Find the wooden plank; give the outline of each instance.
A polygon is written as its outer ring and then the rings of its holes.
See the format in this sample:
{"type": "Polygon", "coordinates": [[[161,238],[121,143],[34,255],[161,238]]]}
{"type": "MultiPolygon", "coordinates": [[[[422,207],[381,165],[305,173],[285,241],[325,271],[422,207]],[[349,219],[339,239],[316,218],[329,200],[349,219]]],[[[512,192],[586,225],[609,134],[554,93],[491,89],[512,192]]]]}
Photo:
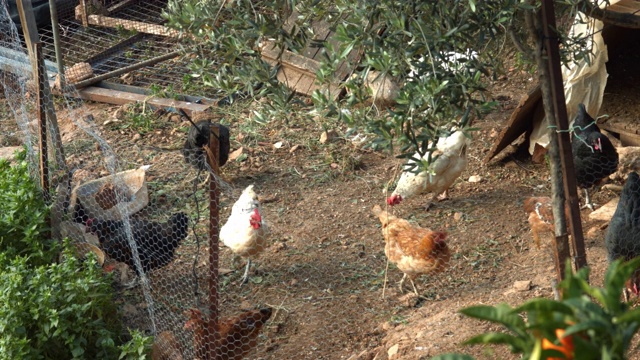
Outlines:
{"type": "Polygon", "coordinates": [[[640,11],[640,2],[633,0],[623,0],[619,2],[606,7],[607,11],[612,11],[620,13],[627,13],[637,15],[637,12],[640,11]]]}
{"type": "MultiPolygon", "coordinates": [[[[97,82],[96,87],[138,94],[148,96],[152,95],[152,91],[148,89],[136,86],[129,85],[110,82],[102,81],[98,83],[97,82]]],[[[181,94],[177,94],[177,100],[187,102],[203,105],[215,105],[217,101],[213,99],[202,96],[196,96],[181,94]]]]}
{"type": "Polygon", "coordinates": [[[622,123],[624,120],[614,123],[610,121],[605,123],[597,124],[600,128],[607,131],[618,135],[623,146],[640,146],[640,129],[630,125],[622,123]]]}
{"type": "Polygon", "coordinates": [[[128,30],[137,31],[143,33],[177,38],[182,34],[178,31],[174,30],[161,25],[151,24],[137,21],[120,19],[116,18],[99,15],[88,15],[88,24],[93,25],[114,28],[122,27],[128,30]]]}
{"type": "Polygon", "coordinates": [[[542,107],[542,95],[540,85],[538,85],[522,98],[511,116],[506,126],[500,133],[491,149],[483,160],[483,163],[487,163],[521,135],[529,130],[533,123],[536,113],[544,115],[544,112],[536,111],[536,109],[542,107]]]}
{"type": "Polygon", "coordinates": [[[147,104],[164,108],[184,109],[188,114],[204,111],[210,106],[207,105],[198,104],[170,99],[153,97],[132,93],[90,86],[77,91],[81,99],[120,105],[135,102],[144,102],[147,104]]]}
{"type": "MultiPolygon", "coordinates": [[[[279,50],[274,47],[272,42],[266,41],[262,46],[262,55],[265,61],[274,66],[279,65],[281,66],[277,76],[278,80],[285,84],[286,86],[299,93],[310,95],[313,91],[323,88],[315,83],[316,75],[316,71],[320,69],[321,63],[286,50],[282,55],[280,61],[278,61],[279,50]]],[[[329,87],[330,92],[336,99],[339,94],[339,85],[333,82],[329,87]]]]}

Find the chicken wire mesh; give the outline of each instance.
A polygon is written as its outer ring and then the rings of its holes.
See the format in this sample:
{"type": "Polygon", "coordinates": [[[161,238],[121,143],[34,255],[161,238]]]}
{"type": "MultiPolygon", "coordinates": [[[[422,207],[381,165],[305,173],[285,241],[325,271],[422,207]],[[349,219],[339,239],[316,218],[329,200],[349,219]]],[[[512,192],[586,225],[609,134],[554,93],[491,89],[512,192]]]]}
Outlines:
{"type": "Polygon", "coordinates": [[[585,204],[593,210],[588,190],[595,185],[612,174],[617,170],[619,162],[619,157],[616,149],[608,137],[601,132],[595,121],[586,111],[584,104],[579,104],[578,111],[573,123],[572,150],[575,170],[575,174],[577,185],[585,191],[585,204]]]}
{"type": "MultiPolygon", "coordinates": [[[[7,1],[0,2],[0,23],[8,25],[2,28],[0,47],[11,51],[16,60],[2,67],[3,115],[0,121],[0,146],[26,146],[32,176],[38,180],[42,174],[39,166],[38,117],[40,109],[49,109],[57,116],[48,116],[46,151],[48,155],[46,180],[50,183],[52,236],[59,239],[69,238],[80,253],[94,252],[105,273],[112,274],[118,302],[126,309],[121,316],[126,327],[139,329],[156,337],[154,350],[166,359],[207,358],[215,351],[221,359],[238,359],[256,347],[262,327],[273,314],[262,298],[244,294],[244,307],[229,305],[241,303],[234,292],[223,288],[219,297],[220,308],[212,303],[210,292],[212,278],[209,253],[209,231],[217,234],[223,222],[211,221],[210,207],[217,212],[221,205],[219,197],[211,204],[208,187],[202,181],[207,173],[213,174],[202,146],[208,143],[211,116],[206,114],[193,118],[199,127],[173,133],[177,146],[170,149],[137,147],[127,140],[121,141],[106,134],[72,87],[66,87],[64,96],[47,95],[41,107],[37,101],[38,93],[23,40],[11,21],[7,1]],[[211,336],[210,310],[216,310],[219,319],[215,328],[216,337],[211,336]]],[[[102,43],[91,41],[93,35],[116,41],[111,30],[78,27],[61,21],[61,27],[68,26],[67,40],[61,45],[69,51],[64,62],[71,64],[86,60],[87,53],[96,60],[89,67],[99,73],[113,70],[126,64],[106,61],[95,55],[102,50],[102,43]]],[[[239,221],[230,228],[231,238],[235,237],[235,226],[264,230],[255,192],[231,187],[214,176],[228,201],[235,201],[242,194],[249,196],[245,206],[234,207],[235,217],[246,217],[246,223],[239,221]]],[[[161,10],[161,4],[151,2],[143,4],[121,8],[121,13],[132,18],[144,14],[146,22],[154,19],[152,10],[161,10]]],[[[229,152],[229,129],[219,125],[220,161],[221,166],[229,152]]],[[[55,66],[46,61],[46,83],[54,86],[55,66]]],[[[131,112],[147,110],[157,115],[164,112],[144,106],[131,108],[131,112]]],[[[167,126],[176,126],[167,119],[177,114],[167,113],[163,119],[153,119],[167,126]]],[[[165,42],[155,50],[168,51],[176,42],[165,42]]],[[[166,79],[149,78],[147,84],[165,84],[166,79]]],[[[243,256],[257,255],[258,250],[239,252],[243,256]]],[[[144,34],[144,38],[152,47],[155,37],[144,34]]],[[[157,69],[149,72],[156,75],[172,75],[157,69]]],[[[51,50],[45,46],[45,57],[52,58],[51,50]]],[[[264,236],[257,240],[264,248],[264,236]]],[[[185,113],[179,124],[188,119],[185,113]]],[[[69,71],[68,78],[76,76],[69,71]]],[[[45,28],[43,39],[48,36],[45,28]]]]}
{"type": "MultiPolygon", "coordinates": [[[[173,97],[198,91],[200,96],[215,96],[217,92],[199,87],[189,76],[190,57],[179,52],[183,43],[179,40],[180,34],[163,26],[165,21],[161,15],[167,4],[167,0],[139,1],[92,0],[82,1],[72,0],[57,0],[57,30],[59,34],[61,51],[65,67],[66,83],[90,85],[102,80],[109,84],[140,87],[157,95],[173,97]]],[[[36,12],[41,40],[44,44],[44,57],[53,65],[56,61],[54,41],[54,30],[47,11],[36,12]]],[[[19,23],[15,10],[12,14],[13,21],[19,23]]],[[[48,1],[44,1],[43,8],[48,8],[48,1]]]]}

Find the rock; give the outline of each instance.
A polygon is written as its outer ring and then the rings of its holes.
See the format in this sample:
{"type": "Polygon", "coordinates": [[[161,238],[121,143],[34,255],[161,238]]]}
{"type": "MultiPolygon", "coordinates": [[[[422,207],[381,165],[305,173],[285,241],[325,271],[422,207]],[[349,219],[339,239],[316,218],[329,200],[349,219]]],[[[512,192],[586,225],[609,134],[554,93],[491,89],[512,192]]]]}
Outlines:
{"type": "Polygon", "coordinates": [[[387,352],[389,359],[393,359],[398,353],[399,349],[399,344],[395,344],[389,348],[387,352]]]}
{"type": "Polygon", "coordinates": [[[477,183],[482,181],[482,178],[478,175],[473,175],[469,177],[468,181],[471,183],[477,183]]]}
{"type": "Polygon", "coordinates": [[[457,222],[461,220],[463,216],[463,214],[459,212],[454,213],[454,217],[453,215],[455,221],[457,222]]]}
{"type": "Polygon", "coordinates": [[[592,239],[592,238],[596,238],[600,230],[600,227],[598,226],[594,226],[590,228],[585,235],[587,236],[585,237],[592,239]]]}
{"type": "Polygon", "coordinates": [[[135,306],[131,304],[128,303],[123,305],[122,310],[124,316],[133,317],[137,312],[137,310],[135,306]]]}
{"type": "Polygon", "coordinates": [[[142,136],[138,133],[137,133],[132,137],[132,141],[135,142],[141,139],[142,136]]]}
{"type": "Polygon", "coordinates": [[[399,300],[404,306],[409,307],[414,307],[417,305],[419,298],[415,293],[411,292],[406,294],[399,298],[399,300]]]}
{"type": "Polygon", "coordinates": [[[8,159],[6,160],[11,161],[14,159],[14,155],[15,151],[19,150],[22,148],[18,146],[12,146],[10,147],[4,147],[0,148],[0,159],[8,159]]]}
{"type": "Polygon", "coordinates": [[[640,171],[640,147],[634,146],[627,146],[625,147],[618,147],[617,150],[619,157],[619,164],[618,168],[616,172],[610,176],[611,179],[620,181],[621,182],[625,179],[629,172],[636,171],[640,171]]]}
{"type": "Polygon", "coordinates": [[[606,221],[610,221],[616,209],[618,204],[619,198],[614,198],[607,203],[601,207],[594,211],[589,214],[589,219],[594,220],[606,221]]]}
{"type": "Polygon", "coordinates": [[[323,144],[336,140],[338,136],[338,133],[334,130],[329,130],[324,132],[323,132],[320,137],[320,143],[323,144]]]}
{"type": "Polygon", "coordinates": [[[282,148],[284,143],[281,141],[279,141],[275,143],[274,142],[273,146],[275,149],[279,149],[282,148]]]}
{"type": "Polygon", "coordinates": [[[369,88],[373,102],[377,106],[382,107],[386,107],[393,104],[399,93],[399,86],[392,78],[392,77],[386,74],[382,74],[377,71],[370,71],[367,76],[363,84],[369,88]]]}
{"type": "Polygon", "coordinates": [[[229,154],[228,160],[230,161],[234,161],[240,157],[244,152],[244,148],[242,147],[239,148],[229,154]]]}
{"type": "Polygon", "coordinates": [[[254,305],[252,305],[252,303],[246,300],[243,300],[240,305],[240,309],[245,310],[250,310],[254,309],[254,305]]]}
{"type": "Polygon", "coordinates": [[[112,115],[113,118],[119,120],[123,120],[125,117],[127,110],[126,105],[123,105],[116,109],[112,115]]]}
{"type": "Polygon", "coordinates": [[[302,145],[298,144],[296,145],[295,145],[288,151],[291,153],[293,153],[302,147],[302,145]]]}
{"type": "Polygon", "coordinates": [[[513,288],[517,291],[527,291],[531,289],[532,283],[530,280],[527,280],[523,281],[515,281],[513,288]]]}

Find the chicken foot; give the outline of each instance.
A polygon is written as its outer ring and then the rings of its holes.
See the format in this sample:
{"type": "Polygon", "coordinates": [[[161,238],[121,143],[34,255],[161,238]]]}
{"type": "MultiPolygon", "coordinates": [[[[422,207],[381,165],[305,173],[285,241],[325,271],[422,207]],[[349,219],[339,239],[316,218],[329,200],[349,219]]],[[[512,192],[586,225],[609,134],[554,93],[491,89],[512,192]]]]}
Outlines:
{"type": "Polygon", "coordinates": [[[443,201],[449,199],[448,190],[448,189],[443,192],[444,193],[438,194],[434,194],[432,198],[425,206],[425,211],[427,211],[435,204],[433,203],[443,201]]]}
{"type": "Polygon", "coordinates": [[[438,195],[437,195],[436,199],[439,201],[449,200],[448,190],[447,188],[442,194],[438,195]]]}
{"type": "Polygon", "coordinates": [[[582,206],[581,209],[588,208],[592,211],[596,210],[594,208],[594,206],[595,204],[592,203],[590,198],[589,193],[587,188],[584,188],[585,196],[585,205],[582,206]]]}
{"type": "MultiPolygon", "coordinates": [[[[404,293],[404,287],[403,287],[405,280],[409,277],[405,274],[404,273],[403,277],[399,283],[400,291],[403,295],[404,293]]],[[[409,282],[410,281],[414,292],[416,296],[419,296],[419,294],[416,287],[414,282],[413,279],[409,278],[409,282]]]]}
{"type": "Polygon", "coordinates": [[[240,286],[241,286],[247,283],[249,278],[249,272],[251,264],[251,259],[248,259],[244,274],[241,280],[240,286]]]}

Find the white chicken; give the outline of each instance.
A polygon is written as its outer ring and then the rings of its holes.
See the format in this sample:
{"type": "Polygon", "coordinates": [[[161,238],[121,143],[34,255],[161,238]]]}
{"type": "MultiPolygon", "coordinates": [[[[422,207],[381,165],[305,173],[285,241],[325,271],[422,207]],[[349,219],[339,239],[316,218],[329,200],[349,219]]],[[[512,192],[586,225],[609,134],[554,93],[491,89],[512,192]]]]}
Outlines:
{"type": "MultiPolygon", "coordinates": [[[[430,192],[434,193],[433,197],[426,206],[427,211],[435,200],[444,200],[448,198],[448,189],[461,174],[467,165],[466,151],[471,141],[461,130],[457,130],[447,137],[439,139],[436,145],[436,149],[432,155],[432,163],[428,164],[428,169],[417,174],[410,171],[408,165],[415,164],[415,160],[411,159],[405,164],[405,168],[392,195],[388,197],[387,201],[388,205],[393,206],[410,197],[420,194],[430,192]]],[[[428,155],[426,153],[422,158],[426,160],[428,155]]],[[[418,152],[413,157],[419,157],[418,152]]]]}
{"type": "Polygon", "coordinates": [[[265,249],[268,230],[267,225],[263,218],[258,198],[254,190],[254,185],[249,185],[242,193],[238,200],[234,203],[231,213],[227,221],[222,227],[220,231],[220,240],[238,256],[247,258],[247,265],[242,279],[241,284],[245,284],[248,280],[248,276],[252,258],[261,253],[265,249]]]}

